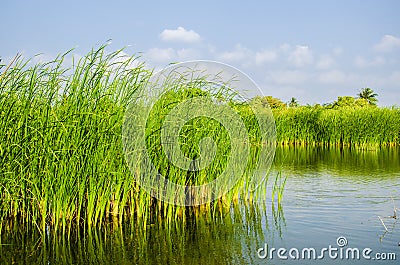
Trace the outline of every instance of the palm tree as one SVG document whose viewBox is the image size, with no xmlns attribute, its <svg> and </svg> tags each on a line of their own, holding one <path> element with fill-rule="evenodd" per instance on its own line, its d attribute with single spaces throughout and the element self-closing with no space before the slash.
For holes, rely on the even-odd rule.
<svg viewBox="0 0 400 265">
<path fill-rule="evenodd" d="M 372 105 L 376 105 L 377 100 L 378 101 L 376 97 L 379 95 L 375 93 L 374 92 L 371 88 L 366 87 L 368 88 L 364 88 L 358 93 L 358 97 L 366 100 Z"/>
<path fill-rule="evenodd" d="M 292 97 L 290 102 L 289 103 L 289 107 L 297 107 L 299 105 L 297 99 L 293 97 Z"/>
</svg>

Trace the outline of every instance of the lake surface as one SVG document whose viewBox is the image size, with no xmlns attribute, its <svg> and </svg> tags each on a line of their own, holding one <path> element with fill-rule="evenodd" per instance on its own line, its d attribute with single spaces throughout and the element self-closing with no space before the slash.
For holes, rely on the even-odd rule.
<svg viewBox="0 0 400 265">
<path fill-rule="evenodd" d="M 311 148 L 279 147 L 277 151 L 274 166 L 270 175 L 269 187 L 264 198 L 253 204 L 239 203 L 224 215 L 214 219 L 205 217 L 197 221 L 166 228 L 155 224 L 147 225 L 145 230 L 133 227 L 128 224 L 121 227 L 105 226 L 103 230 L 83 233 L 72 233 L 70 239 L 49 233 L 42 235 L 35 233 L 26 233 L 17 228 L 14 232 L 1 233 L 0 264 L 258 264 L 365 264 L 369 263 L 390 264 L 398 264 L 400 257 L 400 221 L 387 216 L 394 216 L 394 207 L 400 207 L 400 148 L 367 149 Z M 271 202 L 271 184 L 279 170 L 287 179 L 282 205 Z M 396 260 L 376 261 L 377 253 L 383 258 Z M 388 231 L 384 227 L 378 216 L 380 216 Z M 277 252 L 281 248 L 280 257 Z M 360 256 L 357 260 L 357 250 Z M 315 249 L 315 261 L 313 254 Z"/>
</svg>

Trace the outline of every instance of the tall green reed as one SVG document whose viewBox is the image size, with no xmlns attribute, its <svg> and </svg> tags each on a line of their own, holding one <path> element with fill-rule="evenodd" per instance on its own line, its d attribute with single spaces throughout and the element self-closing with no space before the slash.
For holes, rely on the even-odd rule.
<svg viewBox="0 0 400 265">
<path fill-rule="evenodd" d="M 262 144 L 260 129 L 253 109 L 247 104 L 233 100 L 235 93 L 227 89 L 218 91 L 219 102 L 215 102 L 214 86 L 208 87 L 206 82 L 197 79 L 188 83 L 179 84 L 174 81 L 163 93 L 156 93 L 156 101 L 149 112 L 142 110 L 147 102 L 153 102 L 153 97 L 139 94 L 137 102 L 131 107 L 136 111 L 130 112 L 126 119 L 125 130 L 126 143 L 126 151 L 133 157 L 128 159 L 129 167 L 137 179 L 145 179 L 146 185 L 159 198 L 164 196 L 170 198 L 176 196 L 176 190 L 166 186 L 165 182 L 159 183 L 153 183 L 152 177 L 157 179 L 157 174 L 166 178 L 169 182 L 188 187 L 204 185 L 213 181 L 227 170 L 229 159 L 233 156 L 231 152 L 237 152 L 232 146 L 231 135 L 223 125 L 212 118 L 212 112 L 218 112 L 222 101 L 235 110 L 249 133 L 249 142 L 240 142 L 240 149 L 249 146 L 250 155 L 238 164 L 232 164 L 230 170 L 235 172 L 237 166 L 245 167 L 243 174 L 230 190 L 215 202 L 210 202 L 198 207 L 186 208 L 166 203 L 162 200 L 153 198 L 149 208 L 158 215 L 170 220 L 178 216 L 209 212 L 216 212 L 230 207 L 231 203 L 237 201 L 239 197 L 246 199 L 249 195 L 250 181 L 259 162 Z M 201 149 L 202 141 L 207 137 L 213 141 L 216 146 L 215 154 L 212 160 L 206 167 L 202 168 L 196 159 L 205 155 Z M 162 130 L 171 126 L 175 126 L 180 119 L 186 121 L 179 131 L 179 140 L 177 144 L 170 138 L 163 139 Z M 191 99 L 201 99 L 202 103 L 195 109 L 188 110 L 183 108 L 182 113 L 176 111 L 182 103 L 189 103 Z M 180 156 L 193 162 L 187 167 L 175 165 L 173 156 Z M 207 115 L 200 115 L 186 120 L 186 111 L 202 113 L 203 106 L 207 106 Z M 167 145 L 178 144 L 182 154 L 177 154 L 166 150 Z M 137 131 L 141 131 L 143 126 L 145 127 L 144 135 L 145 146 L 141 147 L 140 138 L 135 137 Z M 135 157 L 148 155 L 150 161 L 145 163 Z M 177 115 L 178 119 L 168 120 L 168 115 Z M 192 194 L 186 194 L 187 200 L 191 200 Z M 132 126 L 136 129 L 133 134 L 129 131 Z M 145 124 L 141 120 L 143 116 L 147 116 Z M 147 168 L 147 163 L 151 163 L 151 167 Z M 195 208 L 194 212 L 187 210 Z M 135 124 L 141 124 L 136 128 Z"/>
<path fill-rule="evenodd" d="M 199 142 L 205 136 L 210 137 L 218 144 L 217 159 L 205 170 L 185 172 L 172 166 L 162 151 L 159 132 L 163 122 L 163 115 L 182 100 L 199 96 L 224 98 L 241 117 L 250 135 L 250 148 L 250 158 L 244 162 L 246 168 L 244 177 L 219 201 L 196 207 L 175 206 L 153 198 L 138 185 L 134 174 L 140 174 L 140 167 L 131 173 L 126 164 L 121 139 L 121 132 L 124 115 L 137 90 L 146 85 L 152 73 L 139 63 L 137 57 L 126 57 L 121 50 L 107 54 L 105 45 L 68 64 L 72 51 L 60 55 L 53 61 L 34 65 L 19 57 L 0 74 L 0 190 L 1 194 L 0 213 L 0 230 L 20 226 L 37 229 L 43 234 L 50 230 L 71 235 L 73 227 L 81 227 L 87 231 L 106 222 L 121 223 L 125 222 L 140 223 L 145 229 L 148 223 L 165 222 L 171 224 L 172 220 L 201 215 L 215 215 L 228 212 L 232 203 L 240 197 L 249 197 L 250 178 L 260 156 L 261 143 L 255 114 L 248 104 L 235 102 L 229 93 L 223 91 L 205 91 L 195 87 L 183 88 L 165 96 L 155 105 L 146 126 L 147 148 L 159 172 L 176 182 L 188 185 L 197 185 L 209 182 L 224 169 L 231 150 L 228 136 L 221 125 L 207 118 L 194 119 L 185 124 L 179 136 L 181 147 L 186 156 L 192 159 L 199 155 Z"/>
<path fill-rule="evenodd" d="M 0 230 L 5 221 L 17 221 L 27 225 L 35 225 L 40 231 L 45 231 L 48 226 L 65 231 L 73 225 L 95 226 L 111 216 L 118 216 L 120 223 L 123 216 L 133 215 L 134 211 L 124 205 L 134 206 L 135 202 L 129 195 L 134 185 L 134 181 L 125 164 L 120 140 L 122 120 L 126 105 L 137 88 L 142 85 L 151 73 L 141 64 L 136 64 L 137 57 L 123 57 L 122 50 L 111 53 L 105 53 L 105 45 L 79 59 L 70 67 L 65 68 L 65 63 L 71 52 L 59 56 L 53 61 L 31 66 L 28 61 L 19 59 L 0 76 L 0 103 L 1 107 L 0 130 L 0 184 L 1 196 L 0 215 L 1 219 Z"/>
<path fill-rule="evenodd" d="M 277 129 L 277 141 L 284 144 L 330 145 L 347 146 L 394 146 L 400 144 L 400 109 L 396 108 L 382 108 L 372 107 L 358 108 L 344 107 L 336 109 L 327 109 L 320 107 L 295 107 L 297 108 L 278 109 L 274 111 L 274 115 Z"/>
</svg>

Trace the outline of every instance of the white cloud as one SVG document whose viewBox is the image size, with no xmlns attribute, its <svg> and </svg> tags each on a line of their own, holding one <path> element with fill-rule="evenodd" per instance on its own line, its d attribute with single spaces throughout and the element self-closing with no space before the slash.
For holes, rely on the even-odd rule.
<svg viewBox="0 0 400 265">
<path fill-rule="evenodd" d="M 285 43 L 283 44 L 279 47 L 279 50 L 285 53 L 290 51 L 291 46 L 289 44 Z"/>
<path fill-rule="evenodd" d="M 286 84 L 293 85 L 303 83 L 309 79 L 309 75 L 307 73 L 297 70 L 284 70 L 282 71 L 278 71 L 271 73 L 269 78 L 273 83 L 281 85 L 283 84 L 288 85 Z"/>
<path fill-rule="evenodd" d="M 237 44 L 233 50 L 231 51 L 224 52 L 220 54 L 217 54 L 217 59 L 228 62 L 244 62 L 250 60 L 253 56 L 253 52 L 240 44 Z"/>
<path fill-rule="evenodd" d="M 316 65 L 317 68 L 320 69 L 327 69 L 332 67 L 333 66 L 335 62 L 331 55 L 321 55 Z"/>
<path fill-rule="evenodd" d="M 178 61 L 196 60 L 197 59 L 201 58 L 201 53 L 198 49 L 185 48 L 177 50 L 176 50 L 172 48 L 151 48 L 153 49 L 149 49 L 146 53 L 144 53 L 143 57 L 151 63 L 170 63 Z"/>
<path fill-rule="evenodd" d="M 296 67 L 303 67 L 303 66 L 311 64 L 313 61 L 313 54 L 311 50 L 308 46 L 304 46 L 298 45 L 293 52 L 289 55 L 288 59 L 289 63 Z"/>
<path fill-rule="evenodd" d="M 176 53 L 174 49 L 170 48 L 164 48 L 166 49 L 158 48 L 152 48 L 148 50 L 144 55 L 145 58 L 153 62 L 172 62 L 172 60 L 176 57 Z"/>
<path fill-rule="evenodd" d="M 177 57 L 182 60 L 193 60 L 201 58 L 201 54 L 200 51 L 196 50 L 197 49 L 184 48 L 179 50 L 175 53 L 177 53 Z"/>
<path fill-rule="evenodd" d="M 340 47 L 337 47 L 333 49 L 333 54 L 337 56 L 341 55 L 343 51 L 344 50 Z"/>
<path fill-rule="evenodd" d="M 56 56 L 53 55 L 55 54 L 48 54 L 40 53 L 42 54 L 37 54 L 31 58 L 29 59 L 30 63 L 35 64 L 42 64 L 48 62 L 53 61 Z M 23 54 L 25 53 L 21 53 L 21 54 L 23 58 L 28 58 Z M 14 59 L 14 57 L 10 60 L 10 61 Z"/>
<path fill-rule="evenodd" d="M 319 82 L 327 84 L 341 84 L 345 83 L 347 79 L 346 74 L 338 70 L 331 70 L 319 74 L 318 79 Z"/>
<path fill-rule="evenodd" d="M 111 61 L 112 64 L 111 69 L 115 70 L 119 68 L 121 64 L 125 64 L 126 69 L 133 69 L 140 66 L 144 64 L 144 63 L 140 58 L 133 56 L 133 59 L 130 55 L 123 51 L 122 51 L 117 55 L 119 56 L 114 57 Z"/>
<path fill-rule="evenodd" d="M 395 37 L 391 35 L 385 35 L 378 44 L 374 46 L 374 50 L 380 52 L 389 52 L 397 48 L 400 48 L 400 38 Z"/>
<path fill-rule="evenodd" d="M 275 51 L 267 50 L 262 50 L 264 51 L 257 52 L 255 55 L 255 61 L 257 65 L 261 65 L 265 63 L 268 63 L 275 62 L 277 58 L 278 57 L 276 52 Z"/>
<path fill-rule="evenodd" d="M 163 41 L 170 41 L 181 42 L 190 43 L 197 42 L 201 40 L 201 38 L 199 34 L 192 30 L 186 30 L 186 29 L 182 27 L 178 27 L 177 29 L 166 29 L 161 32 L 160 37 Z"/>
<path fill-rule="evenodd" d="M 385 63 L 385 59 L 383 57 L 379 56 L 378 56 L 371 60 L 367 60 L 363 57 L 361 56 L 357 56 L 355 59 L 355 65 L 360 68 L 364 68 L 374 66 L 379 66 L 384 64 Z"/>
</svg>

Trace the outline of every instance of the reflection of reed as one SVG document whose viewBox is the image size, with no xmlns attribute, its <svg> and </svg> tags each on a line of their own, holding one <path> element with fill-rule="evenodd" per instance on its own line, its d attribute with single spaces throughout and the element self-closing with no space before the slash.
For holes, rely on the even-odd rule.
<svg viewBox="0 0 400 265">
<path fill-rule="evenodd" d="M 187 207 L 186 211 L 191 211 L 190 217 L 186 218 L 184 223 L 177 221 L 173 223 L 159 222 L 143 226 L 127 224 L 110 223 L 99 229 L 85 230 L 81 227 L 73 228 L 69 236 L 60 231 L 56 232 L 52 231 L 42 235 L 35 229 L 31 229 L 29 233 L 24 229 L 15 229 L 1 234 L 0 263 L 49 264 L 208 264 L 251 264 L 257 262 L 256 251 L 257 247 L 265 242 L 265 237 L 277 232 L 281 236 L 284 219 L 281 205 L 273 206 L 270 215 L 265 203 L 257 202 L 237 202 L 224 212 L 215 210 L 205 215 L 196 214 L 196 211 L 205 211 Z"/>
<path fill-rule="evenodd" d="M 272 211 L 274 227 L 275 230 L 278 231 L 279 237 L 282 238 L 283 231 L 282 230 L 282 223 L 285 227 L 286 223 L 286 221 L 285 219 L 282 205 L 279 203 L 278 205 L 277 203 L 276 209 L 274 204 L 272 204 Z"/>
<path fill-rule="evenodd" d="M 400 211 L 400 208 L 397 208 L 394 200 L 392 196 L 393 206 L 393 211 L 394 211 L 393 215 L 391 215 L 384 217 L 378 216 L 378 218 L 383 226 L 385 230 L 385 231 L 380 237 L 380 238 L 381 243 L 384 237 L 385 237 L 387 233 L 391 233 L 394 231 L 398 218 L 399 220 L 398 211 Z M 389 229 L 384 220 L 388 220 L 386 219 L 393 220 L 392 224 Z"/>
<path fill-rule="evenodd" d="M 298 170 L 307 168 L 316 171 L 324 171 L 329 170 L 339 174 L 348 176 L 350 171 L 351 175 L 371 175 L 371 173 L 396 173 L 400 172 L 400 148 L 396 147 L 386 147 L 378 148 L 372 151 L 358 148 L 326 148 L 322 147 L 278 146 L 276 150 L 274 164 L 282 168 L 285 172 L 289 171 L 298 172 Z"/>
</svg>

